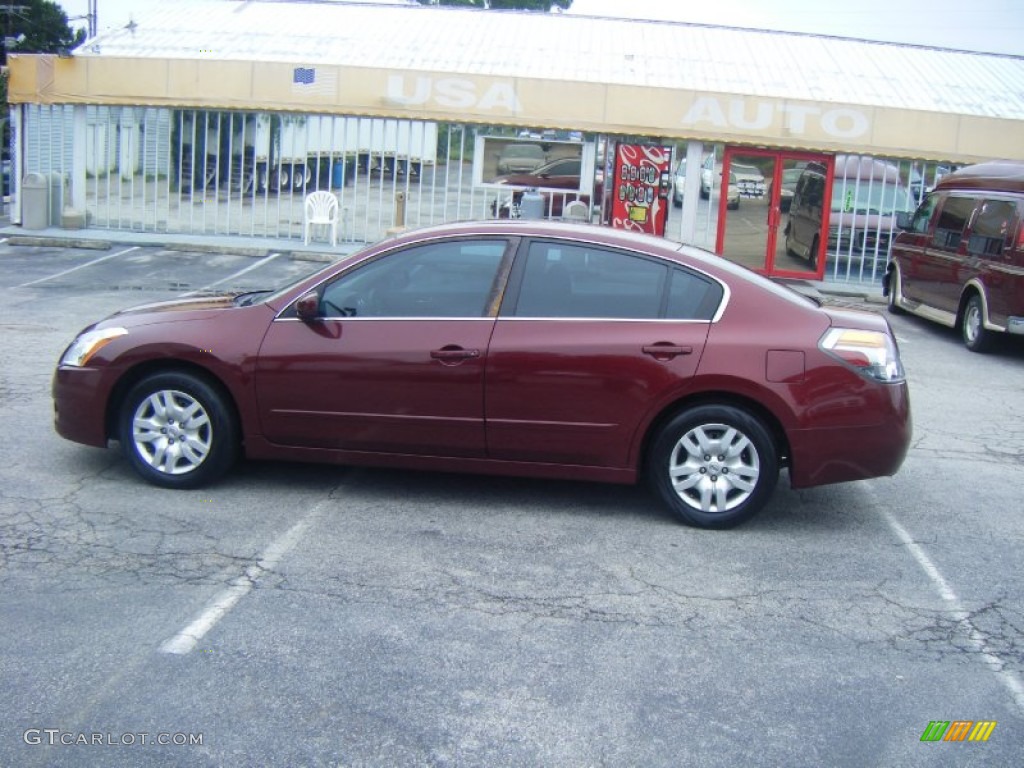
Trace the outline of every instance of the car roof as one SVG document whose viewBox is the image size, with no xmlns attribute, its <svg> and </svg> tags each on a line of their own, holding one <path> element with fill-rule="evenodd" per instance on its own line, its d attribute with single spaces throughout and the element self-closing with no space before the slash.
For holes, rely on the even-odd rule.
<svg viewBox="0 0 1024 768">
<path fill-rule="evenodd" d="M 998 160 L 967 166 L 942 177 L 936 185 L 935 189 L 983 189 L 1010 192 L 1024 192 L 1024 163 L 1015 161 Z"/>
</svg>

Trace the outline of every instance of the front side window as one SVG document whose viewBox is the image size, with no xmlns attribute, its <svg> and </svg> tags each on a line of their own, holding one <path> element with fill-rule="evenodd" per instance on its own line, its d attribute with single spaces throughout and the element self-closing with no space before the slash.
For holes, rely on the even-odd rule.
<svg viewBox="0 0 1024 768">
<path fill-rule="evenodd" d="M 940 210 L 933 238 L 934 245 L 941 248 L 957 251 L 963 238 L 963 233 L 975 205 L 975 200 L 971 198 L 950 196 L 946 198 Z"/>
<path fill-rule="evenodd" d="M 325 287 L 321 296 L 321 314 L 326 317 L 392 318 L 416 317 L 431 318 L 475 318 L 487 316 L 496 294 L 499 269 L 506 246 L 505 240 L 459 240 L 425 244 L 390 253 L 346 273 Z"/>
<path fill-rule="evenodd" d="M 897 182 L 866 179 L 862 180 L 844 179 L 834 179 L 831 206 L 833 212 L 851 213 L 869 215 L 890 214 L 896 211 L 911 211 L 914 207 L 914 202 L 906 189 Z"/>
<path fill-rule="evenodd" d="M 581 176 L 581 160 L 577 159 L 565 159 L 550 164 L 545 171 L 546 174 L 552 176 Z"/>
<path fill-rule="evenodd" d="M 936 194 L 929 194 L 916 210 L 911 221 L 910 231 L 921 233 L 927 233 L 934 212 L 940 197 Z"/>
<path fill-rule="evenodd" d="M 1017 224 L 1016 206 L 1013 202 L 996 200 L 986 200 L 980 206 L 972 228 L 967 247 L 968 252 L 984 257 L 993 257 L 1001 255 L 1004 247 L 1011 247 Z"/>
</svg>

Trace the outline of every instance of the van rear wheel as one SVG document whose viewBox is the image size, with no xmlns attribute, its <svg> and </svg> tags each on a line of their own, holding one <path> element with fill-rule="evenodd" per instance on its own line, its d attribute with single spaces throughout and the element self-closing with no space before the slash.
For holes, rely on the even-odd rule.
<svg viewBox="0 0 1024 768">
<path fill-rule="evenodd" d="M 961 317 L 961 331 L 964 344 L 970 351 L 981 353 L 990 350 L 995 340 L 995 334 L 984 327 L 984 317 L 982 301 L 977 293 L 970 295 Z"/>
</svg>

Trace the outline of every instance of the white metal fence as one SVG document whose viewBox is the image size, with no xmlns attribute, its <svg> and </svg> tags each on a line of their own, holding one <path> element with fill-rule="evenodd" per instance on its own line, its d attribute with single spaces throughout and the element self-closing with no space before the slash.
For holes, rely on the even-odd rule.
<svg viewBox="0 0 1024 768">
<path fill-rule="evenodd" d="M 61 180 L 62 206 L 80 209 L 89 228 L 139 232 L 220 235 L 299 240 L 303 237 L 303 206 L 306 193 L 326 189 L 336 193 L 340 206 L 339 240 L 357 243 L 377 240 L 395 226 L 413 226 L 502 215 L 511 196 L 489 185 L 474 184 L 473 161 L 477 134 L 513 136 L 513 129 L 393 119 L 132 107 L 24 105 L 19 123 L 23 132 L 24 162 L 17 178 L 33 172 Z M 888 257 L 887 248 L 846 253 L 849 270 L 831 277 L 854 280 L 879 280 Z M 906 188 L 918 200 L 947 167 L 942 165 L 893 161 Z M 705 204 L 698 210 L 697 245 L 713 248 L 716 210 Z M 679 232 L 675 209 L 669 220 L 669 236 Z M 857 179 L 843 179 L 844 184 L 857 185 Z"/>
</svg>

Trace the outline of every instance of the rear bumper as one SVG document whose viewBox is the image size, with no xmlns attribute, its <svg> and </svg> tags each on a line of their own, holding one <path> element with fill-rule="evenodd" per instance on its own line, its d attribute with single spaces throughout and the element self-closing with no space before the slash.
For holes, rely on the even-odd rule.
<svg viewBox="0 0 1024 768">
<path fill-rule="evenodd" d="M 794 430 L 789 435 L 791 454 L 790 478 L 792 487 L 799 488 L 894 475 L 901 467 L 909 448 L 913 432 L 908 390 L 905 384 L 889 386 L 889 411 L 885 420 L 870 426 L 852 426 Z"/>
</svg>

